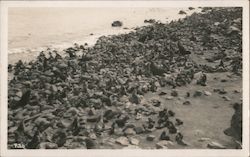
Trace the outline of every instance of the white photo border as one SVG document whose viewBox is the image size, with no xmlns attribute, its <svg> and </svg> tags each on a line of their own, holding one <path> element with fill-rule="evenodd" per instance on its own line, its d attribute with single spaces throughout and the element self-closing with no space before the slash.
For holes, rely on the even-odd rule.
<svg viewBox="0 0 250 157">
<path fill-rule="evenodd" d="M 245 0 L 223 0 L 217 1 L 213 0 L 199 1 L 192 1 L 185 1 L 1 1 L 0 11 L 1 19 L 1 33 L 0 70 L 0 108 L 1 132 L 0 136 L 1 142 L 1 152 L 0 156 L 14 156 L 21 157 L 19 156 L 31 157 L 38 156 L 36 157 L 51 156 L 83 156 L 85 157 L 92 156 L 126 157 L 130 156 L 137 157 L 142 156 L 146 157 L 153 156 L 183 156 L 188 157 L 192 156 L 196 157 L 205 156 L 213 157 L 222 156 L 228 157 L 249 156 L 249 1 Z M 118 7 L 183 7 L 190 7 L 188 6 L 197 7 L 243 7 L 243 34 L 242 38 L 243 52 L 243 114 L 243 138 L 242 145 L 243 149 L 227 149 L 223 150 L 207 149 L 181 149 L 153 150 L 136 149 L 127 150 L 117 149 L 77 150 L 66 150 L 62 149 L 54 150 L 43 150 L 39 149 L 33 150 L 13 150 L 7 149 L 7 115 L 8 81 L 8 73 L 7 69 L 8 63 L 8 8 L 13 7 Z"/>
</svg>

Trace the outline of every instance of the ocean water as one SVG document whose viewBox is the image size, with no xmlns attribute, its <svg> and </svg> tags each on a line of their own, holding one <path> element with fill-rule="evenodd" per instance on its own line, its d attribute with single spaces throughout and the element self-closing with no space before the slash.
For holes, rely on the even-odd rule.
<svg viewBox="0 0 250 157">
<path fill-rule="evenodd" d="M 22 57 L 10 54 L 24 54 L 33 53 L 33 57 L 42 50 L 49 48 L 54 48 L 63 49 L 73 45 L 75 43 L 83 44 L 87 43 L 92 46 L 99 37 L 103 35 L 109 35 L 125 33 L 132 31 L 136 27 L 146 25 L 144 22 L 145 19 L 154 19 L 164 23 L 181 18 L 184 18 L 186 15 L 181 15 L 177 13 L 181 10 L 186 11 L 188 16 L 189 15 L 200 10 L 198 8 L 191 10 L 187 8 L 63 8 L 53 7 L 49 8 L 9 8 L 8 17 L 8 44 L 9 62 L 13 62 Z M 111 27 L 111 23 L 116 20 L 119 20 L 123 22 L 123 26 L 118 28 Z"/>
</svg>

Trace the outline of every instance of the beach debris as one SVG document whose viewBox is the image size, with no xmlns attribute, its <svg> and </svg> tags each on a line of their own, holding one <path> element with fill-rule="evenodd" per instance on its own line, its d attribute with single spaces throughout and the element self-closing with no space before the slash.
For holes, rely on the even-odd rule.
<svg viewBox="0 0 250 157">
<path fill-rule="evenodd" d="M 111 24 L 112 26 L 113 27 L 120 27 L 124 24 L 120 21 L 115 21 Z"/>
</svg>

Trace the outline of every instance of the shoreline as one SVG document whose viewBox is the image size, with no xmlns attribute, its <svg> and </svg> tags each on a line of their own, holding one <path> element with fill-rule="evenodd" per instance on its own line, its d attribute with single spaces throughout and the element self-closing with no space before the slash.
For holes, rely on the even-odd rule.
<svg viewBox="0 0 250 157">
<path fill-rule="evenodd" d="M 67 37 L 66 36 L 66 41 L 50 42 L 52 44 L 47 44 L 36 47 L 27 47 L 9 48 L 8 51 L 8 64 L 14 64 L 20 60 L 27 62 L 34 60 L 39 54 L 42 51 L 46 51 L 49 47 L 49 49 L 61 51 L 67 48 L 71 47 L 76 43 L 80 45 L 84 45 L 86 42 L 88 45 L 88 47 L 94 46 L 95 42 L 102 36 L 108 36 L 113 35 L 126 34 L 135 31 L 135 28 L 151 25 L 152 24 L 147 23 L 143 23 L 143 21 L 139 22 L 141 23 L 136 24 L 129 28 L 125 26 L 127 25 L 126 23 L 124 26 L 115 28 L 116 27 L 111 27 L 111 22 L 110 24 L 110 28 L 106 28 L 106 30 L 100 30 L 89 32 L 89 35 L 81 36 L 81 35 L 67 39 Z M 201 8 L 196 8 L 192 10 L 190 10 L 187 8 L 179 8 L 179 10 L 183 10 L 187 13 L 183 15 L 180 15 L 177 11 L 175 16 L 170 15 L 166 15 L 166 17 L 165 21 L 161 20 L 155 20 L 164 24 L 168 23 L 172 21 L 176 21 L 192 14 L 201 12 Z M 148 19 L 146 16 L 144 20 Z M 11 43 L 11 41 L 8 42 Z"/>
</svg>

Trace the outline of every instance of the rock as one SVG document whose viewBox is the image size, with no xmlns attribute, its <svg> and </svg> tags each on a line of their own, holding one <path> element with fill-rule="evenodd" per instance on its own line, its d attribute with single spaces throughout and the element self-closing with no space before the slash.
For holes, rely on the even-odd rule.
<svg viewBox="0 0 250 157">
<path fill-rule="evenodd" d="M 13 108 L 11 109 L 16 109 L 22 107 L 23 107 L 29 103 L 31 92 L 31 90 L 27 90 L 22 96 L 20 100 L 18 101 L 16 105 L 10 106 Z"/>
<path fill-rule="evenodd" d="M 85 140 L 86 148 L 89 149 L 96 149 L 97 147 L 96 143 L 93 139 L 87 138 Z"/>
<path fill-rule="evenodd" d="M 15 94 L 20 98 L 21 98 L 23 94 L 21 91 L 19 91 Z"/>
<path fill-rule="evenodd" d="M 211 141 L 211 139 L 209 138 L 203 137 L 197 140 L 200 142 L 209 141 Z"/>
<path fill-rule="evenodd" d="M 57 144 L 49 142 L 43 142 L 39 144 L 39 149 L 58 149 L 58 148 Z"/>
<path fill-rule="evenodd" d="M 127 122 L 127 120 L 130 118 L 127 116 L 123 116 L 125 117 L 120 117 L 120 118 L 115 120 L 115 124 L 116 123 L 118 127 L 123 128 Z"/>
<path fill-rule="evenodd" d="M 62 130 L 58 130 L 53 136 L 52 139 L 53 142 L 54 140 L 54 144 L 55 143 L 59 146 L 57 147 L 61 147 L 65 144 L 67 136 L 66 132 Z"/>
<path fill-rule="evenodd" d="M 166 96 L 166 100 L 171 100 L 175 97 L 172 96 Z"/>
<path fill-rule="evenodd" d="M 177 128 L 173 125 L 169 126 L 168 125 L 169 132 L 170 134 L 174 134 L 177 133 Z"/>
<path fill-rule="evenodd" d="M 138 126 L 139 127 L 135 127 L 134 129 L 136 133 L 136 134 L 140 134 L 144 132 L 145 131 L 142 127 Z"/>
<path fill-rule="evenodd" d="M 174 90 L 171 92 L 171 96 L 176 97 L 178 96 L 178 92 Z"/>
<path fill-rule="evenodd" d="M 97 137 L 95 133 L 90 133 L 89 136 L 90 139 L 95 140 L 97 139 Z"/>
<path fill-rule="evenodd" d="M 130 138 L 129 140 L 132 145 L 139 145 L 140 141 L 138 139 L 134 138 Z"/>
<path fill-rule="evenodd" d="M 112 26 L 113 27 L 120 27 L 124 24 L 120 21 L 115 21 L 111 24 Z"/>
<path fill-rule="evenodd" d="M 233 138 L 234 140 L 239 141 L 240 144 L 242 141 L 242 103 L 234 103 L 233 107 L 234 109 L 234 113 L 231 119 L 230 127 L 223 131 L 225 132 L 224 133 L 228 136 L 234 137 Z"/>
<path fill-rule="evenodd" d="M 94 108 L 91 108 L 88 112 L 89 117 L 90 116 L 94 116 L 96 113 Z"/>
<path fill-rule="evenodd" d="M 71 114 L 73 115 L 71 116 L 77 115 L 79 111 L 78 110 L 78 109 L 74 107 L 70 107 L 72 108 L 69 108 L 67 112 Z"/>
<path fill-rule="evenodd" d="M 165 131 L 163 131 L 160 136 L 160 140 L 170 140 L 170 139 L 169 135 L 168 137 Z"/>
<path fill-rule="evenodd" d="M 187 8 L 190 10 L 194 10 L 196 8 L 190 7 Z"/>
<path fill-rule="evenodd" d="M 145 18 L 144 23 L 155 23 L 157 21 L 153 19 L 146 20 Z"/>
<path fill-rule="evenodd" d="M 183 125 L 183 121 L 179 120 L 181 119 L 176 118 L 176 124 L 177 126 L 182 125 Z"/>
<path fill-rule="evenodd" d="M 234 93 L 240 93 L 240 90 L 234 90 Z"/>
<path fill-rule="evenodd" d="M 177 143 L 180 145 L 187 146 L 190 144 L 186 144 L 188 143 L 183 140 L 183 135 L 181 133 L 177 133 L 176 138 L 175 138 Z"/>
<path fill-rule="evenodd" d="M 190 101 L 187 101 L 183 102 L 183 105 L 191 105 L 191 102 Z"/>
<path fill-rule="evenodd" d="M 199 90 L 195 91 L 195 93 L 193 95 L 193 97 L 197 97 L 202 96 L 203 92 Z"/>
<path fill-rule="evenodd" d="M 135 120 L 140 120 L 142 118 L 142 114 L 138 112 L 136 115 Z"/>
<path fill-rule="evenodd" d="M 149 141 L 153 141 L 155 139 L 155 135 L 148 135 L 146 139 Z"/>
<path fill-rule="evenodd" d="M 203 72 L 202 72 L 199 78 L 196 83 L 197 85 L 206 86 L 207 79 L 207 75 Z"/>
<path fill-rule="evenodd" d="M 42 118 L 40 117 L 36 119 L 34 123 L 37 125 L 40 131 L 43 131 L 50 126 L 50 122 L 45 118 Z"/>
<path fill-rule="evenodd" d="M 217 92 L 222 95 L 227 93 L 228 92 L 224 90 L 226 89 L 214 89 L 214 92 Z"/>
<path fill-rule="evenodd" d="M 219 22 L 215 22 L 214 25 L 217 26 L 221 23 Z"/>
<path fill-rule="evenodd" d="M 167 94 L 167 93 L 162 91 L 157 95 L 162 96 Z"/>
<path fill-rule="evenodd" d="M 209 96 L 213 95 L 212 94 L 212 93 L 208 91 L 204 91 L 204 95 Z"/>
<path fill-rule="evenodd" d="M 136 93 L 138 92 L 133 92 L 130 98 L 129 99 L 129 100 L 131 103 L 140 104 L 141 100 L 140 96 Z"/>
<path fill-rule="evenodd" d="M 161 104 L 162 103 L 158 100 L 154 99 L 152 101 L 152 105 L 156 107 L 159 107 Z"/>
<path fill-rule="evenodd" d="M 235 26 L 230 26 L 227 31 L 228 36 L 229 35 L 235 33 L 239 33 L 237 34 L 241 33 L 241 30 Z"/>
<path fill-rule="evenodd" d="M 222 96 L 222 98 L 226 101 L 231 101 L 231 99 L 227 96 Z"/>
<path fill-rule="evenodd" d="M 185 11 L 181 10 L 180 10 L 178 14 L 184 15 L 182 14 L 187 14 Z"/>
<path fill-rule="evenodd" d="M 99 115 L 95 115 L 87 118 L 87 122 L 99 122 L 101 118 L 101 116 Z"/>
<path fill-rule="evenodd" d="M 63 128 L 67 128 L 71 126 L 72 124 L 72 120 L 68 119 L 62 119 L 61 122 Z"/>
<path fill-rule="evenodd" d="M 80 142 L 78 143 L 84 142 L 85 142 L 85 141 L 87 137 L 83 136 L 78 136 L 73 140 L 76 142 Z"/>
<path fill-rule="evenodd" d="M 104 116 L 107 120 L 111 120 L 116 114 L 113 110 L 106 110 L 104 113 L 103 118 Z"/>
<path fill-rule="evenodd" d="M 175 112 L 171 111 L 173 110 L 168 110 L 168 116 L 170 117 L 174 117 L 175 116 Z"/>
<path fill-rule="evenodd" d="M 221 82 L 227 82 L 229 80 L 223 79 L 222 78 Z"/>
<path fill-rule="evenodd" d="M 213 149 L 226 149 L 226 147 L 219 143 L 212 141 L 209 143 L 208 143 L 207 147 Z"/>
<path fill-rule="evenodd" d="M 129 145 L 129 141 L 127 137 L 122 136 L 122 137 L 117 138 L 115 142 L 123 146 L 128 146 Z"/>
<path fill-rule="evenodd" d="M 136 133 L 133 128 L 127 128 L 124 132 L 125 135 L 135 135 Z"/>
<path fill-rule="evenodd" d="M 170 141 L 163 140 L 156 143 L 156 148 L 159 149 L 168 149 L 169 146 L 173 146 L 174 144 Z"/>
<path fill-rule="evenodd" d="M 125 103 L 129 102 L 129 100 L 128 96 L 124 95 L 120 98 L 120 101 Z"/>
</svg>

